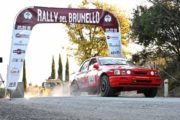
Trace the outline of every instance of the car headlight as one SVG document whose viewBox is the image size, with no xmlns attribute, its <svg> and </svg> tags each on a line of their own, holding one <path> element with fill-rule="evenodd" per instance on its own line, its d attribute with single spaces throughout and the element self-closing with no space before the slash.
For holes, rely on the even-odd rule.
<svg viewBox="0 0 180 120">
<path fill-rule="evenodd" d="M 114 70 L 114 75 L 120 75 L 120 70 Z"/>
<path fill-rule="evenodd" d="M 130 75 L 132 73 L 130 72 L 132 71 L 128 70 L 126 71 L 127 75 Z"/>
<path fill-rule="evenodd" d="M 156 75 L 155 74 L 154 71 L 151 71 L 150 74 L 152 76 Z"/>
</svg>

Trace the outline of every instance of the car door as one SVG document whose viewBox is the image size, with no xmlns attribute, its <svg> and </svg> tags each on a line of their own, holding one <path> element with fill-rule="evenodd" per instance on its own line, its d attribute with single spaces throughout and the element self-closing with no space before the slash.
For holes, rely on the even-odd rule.
<svg viewBox="0 0 180 120">
<path fill-rule="evenodd" d="M 89 63 L 89 60 L 88 60 L 84 62 L 81 67 L 78 74 L 77 75 L 77 81 L 79 85 L 80 88 L 87 88 L 88 86 L 87 77 L 88 79 L 87 75 Z"/>
<path fill-rule="evenodd" d="M 96 58 L 92 58 L 89 64 L 88 71 L 88 75 L 87 73 L 88 79 L 87 83 L 88 81 L 88 85 L 89 87 L 96 86 L 98 82 L 97 78 L 98 72 L 98 70 L 94 68 L 94 64 L 98 62 L 97 61 Z"/>
</svg>

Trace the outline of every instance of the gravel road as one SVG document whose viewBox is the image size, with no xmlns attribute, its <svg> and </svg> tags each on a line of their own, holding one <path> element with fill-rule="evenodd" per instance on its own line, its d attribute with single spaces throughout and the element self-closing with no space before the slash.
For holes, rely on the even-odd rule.
<svg viewBox="0 0 180 120">
<path fill-rule="evenodd" d="M 73 97 L 67 96 L 65 97 L 40 97 L 27 99 L 23 98 L 18 98 L 10 100 L 6 99 L 0 99 L 0 120 L 180 120 L 180 98 L 146 98 L 138 96 L 134 97 L 119 97 L 115 98 L 111 97 L 106 98 L 97 96 L 87 96 Z"/>
</svg>

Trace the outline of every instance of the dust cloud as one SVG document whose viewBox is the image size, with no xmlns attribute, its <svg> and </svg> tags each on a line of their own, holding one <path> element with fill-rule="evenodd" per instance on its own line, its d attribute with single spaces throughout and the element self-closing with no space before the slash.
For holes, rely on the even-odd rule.
<svg viewBox="0 0 180 120">
<path fill-rule="evenodd" d="M 69 85 L 68 83 L 64 83 L 58 86 L 56 86 L 52 88 L 44 88 L 40 86 L 30 86 L 28 87 L 26 92 L 25 93 L 25 98 L 30 99 L 28 98 L 37 97 L 51 97 L 66 96 L 70 96 L 70 92 Z"/>
</svg>

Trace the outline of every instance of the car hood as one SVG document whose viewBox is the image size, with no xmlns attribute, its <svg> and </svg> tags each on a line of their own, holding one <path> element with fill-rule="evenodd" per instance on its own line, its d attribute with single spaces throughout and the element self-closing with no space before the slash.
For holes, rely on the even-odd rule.
<svg viewBox="0 0 180 120">
<path fill-rule="evenodd" d="M 123 69 L 132 70 L 145 71 L 150 69 L 144 67 L 134 66 L 122 65 L 124 66 L 116 65 L 105 65 L 107 66 L 103 66 L 101 67 L 105 70 L 112 69 Z"/>
</svg>

